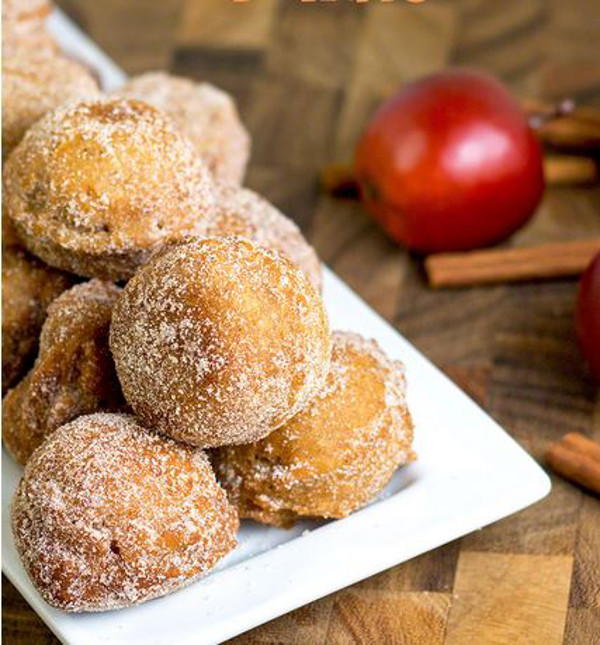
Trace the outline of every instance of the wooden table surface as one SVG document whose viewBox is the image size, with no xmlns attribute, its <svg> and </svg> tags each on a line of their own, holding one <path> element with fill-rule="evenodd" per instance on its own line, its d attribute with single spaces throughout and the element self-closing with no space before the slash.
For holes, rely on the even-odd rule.
<svg viewBox="0 0 600 645">
<path fill-rule="evenodd" d="M 575 280 L 433 292 L 424 283 L 419 262 L 387 240 L 358 205 L 320 195 L 316 178 L 321 165 L 349 157 L 358 133 L 376 104 L 402 82 L 450 64 L 476 65 L 498 74 L 519 94 L 552 98 L 570 95 L 600 106 L 600 69 L 597 49 L 600 33 L 599 0 L 430 0 L 417 6 L 402 2 L 331 2 L 194 0 L 65 0 L 59 3 L 131 74 L 158 67 L 216 83 L 234 94 L 255 142 L 247 184 L 265 194 L 301 225 L 323 259 L 367 301 L 484 406 L 537 459 L 550 441 L 573 429 L 600 438 L 600 409 L 596 393 L 582 366 L 573 329 Z M 234 639 L 238 643 L 336 643 L 511 644 L 600 643 L 600 505 L 598 499 L 555 477 L 551 494 L 543 501 L 518 514 L 309 605 Z M 600 190 L 595 188 L 549 190 L 533 222 L 514 237 L 512 245 L 600 234 Z M 42 643 L 56 641 L 7 580 L 3 588 L 5 643 Z"/>
</svg>

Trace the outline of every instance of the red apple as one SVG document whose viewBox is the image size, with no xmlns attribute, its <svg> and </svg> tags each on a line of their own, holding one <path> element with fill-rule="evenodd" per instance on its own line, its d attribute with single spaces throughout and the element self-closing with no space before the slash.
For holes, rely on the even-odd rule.
<svg viewBox="0 0 600 645">
<path fill-rule="evenodd" d="M 425 252 L 467 250 L 500 241 L 522 226 L 535 211 L 544 190 L 542 158 L 539 145 L 519 105 L 496 79 L 484 73 L 457 69 L 435 74 L 407 85 L 380 107 L 367 127 L 358 145 L 355 166 L 363 200 L 370 212 L 392 238 L 413 249 Z"/>
<path fill-rule="evenodd" d="M 590 367 L 592 374 L 598 383 L 600 383 L 600 252 L 590 264 L 582 276 L 579 288 L 576 313 L 576 323 L 578 335 L 582 352 Z"/>
</svg>

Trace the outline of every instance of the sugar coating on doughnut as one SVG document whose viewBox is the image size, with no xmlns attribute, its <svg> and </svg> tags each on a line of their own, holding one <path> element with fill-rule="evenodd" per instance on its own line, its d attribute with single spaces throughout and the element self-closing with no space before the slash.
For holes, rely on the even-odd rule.
<svg viewBox="0 0 600 645">
<path fill-rule="evenodd" d="M 30 20 L 45 19 L 51 11 L 51 3 L 47 0 L 3 0 L 2 5 L 2 16 L 3 22 L 26 22 Z"/>
<path fill-rule="evenodd" d="M 126 286 L 114 310 L 109 341 L 126 401 L 147 426 L 159 428 L 175 438 L 203 447 L 246 442 L 262 437 L 294 415 L 320 389 L 328 369 L 330 354 L 330 338 L 326 314 L 321 299 L 304 274 L 285 257 L 241 238 L 200 238 L 164 251 L 138 272 Z"/>
<path fill-rule="evenodd" d="M 235 102 L 229 94 L 208 83 L 198 83 L 185 78 L 170 75 L 163 72 L 149 72 L 132 79 L 124 86 L 115 92 L 119 96 L 145 101 L 163 111 L 173 119 L 180 131 L 188 137 L 213 174 L 216 179 L 241 184 L 243 179 L 250 152 L 250 138 L 239 117 Z"/>
<path fill-rule="evenodd" d="M 30 128 L 4 165 L 4 196 L 7 212 L 27 248 L 51 265 L 80 275 L 115 281 L 128 278 L 162 244 L 190 233 L 196 221 L 214 202 L 212 179 L 207 169 L 169 119 L 154 108 L 141 102 L 121 99 L 101 99 L 63 106 L 45 116 Z"/>
<path fill-rule="evenodd" d="M 387 358 L 376 343 L 353 333 L 334 332 L 332 360 L 326 384 L 316 397 L 294 418 L 262 440 L 247 445 L 222 447 L 212 453 L 218 478 L 238 508 L 240 516 L 279 526 L 290 526 L 299 516 L 343 517 L 372 500 L 388 482 L 395 469 L 414 458 L 411 447 L 413 428 L 405 397 L 405 381 L 403 364 Z"/>
<path fill-rule="evenodd" d="M 51 3 L 47 0 L 2 0 L 2 57 L 10 56 L 19 51 L 24 51 L 35 53 L 57 51 L 57 46 L 50 35 L 46 30 L 46 19 L 51 11 Z"/>
<path fill-rule="evenodd" d="M 125 405 L 108 346 L 108 336 L 112 310 L 121 290 L 111 283 L 92 280 L 65 291 L 50 304 L 40 335 L 39 354 L 31 370 L 4 398 L 2 404 L 2 433 L 5 447 L 18 463 L 25 464 L 35 449 L 58 427 L 80 415 L 98 411 L 123 409 Z"/>
<path fill-rule="evenodd" d="M 75 61 L 56 54 L 46 55 L 23 53 L 10 57 L 4 57 L 2 65 L 2 155 L 4 159 L 19 142 L 29 127 L 44 115 L 67 101 L 93 97 L 99 94 L 97 83 L 88 70 Z"/>
<path fill-rule="evenodd" d="M 55 607 L 69 611 L 102 611 L 128 606 L 172 592 L 205 574 L 236 545 L 237 516 L 217 482 L 204 452 L 146 430 L 131 415 L 95 414 L 81 417 L 57 430 L 34 454 L 27 465 L 12 505 L 12 523 L 16 546 L 28 575 L 46 602 Z"/>
<path fill-rule="evenodd" d="M 247 238 L 262 247 L 283 253 L 298 267 L 303 270 L 317 290 L 321 290 L 321 269 L 320 262 L 313 247 L 308 243 L 295 223 L 264 198 L 249 189 L 230 184 L 219 183 L 215 185 L 216 199 L 216 206 L 203 218 L 198 221 L 197 231 L 198 235 L 217 236 L 238 236 Z"/>
<path fill-rule="evenodd" d="M 65 290 L 72 286 L 74 277 L 46 265 L 15 244 L 15 240 L 6 239 L 4 233 L 6 229 L 3 225 L 2 293 L 2 393 L 21 378 L 33 362 L 37 351 L 39 335 L 50 303 Z"/>
</svg>

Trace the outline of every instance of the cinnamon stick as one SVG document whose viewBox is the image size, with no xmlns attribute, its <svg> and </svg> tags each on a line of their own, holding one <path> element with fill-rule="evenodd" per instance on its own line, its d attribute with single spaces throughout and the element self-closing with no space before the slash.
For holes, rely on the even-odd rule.
<svg viewBox="0 0 600 645">
<path fill-rule="evenodd" d="M 598 166 L 594 158 L 587 156 L 561 155 L 545 155 L 544 160 L 544 171 L 546 182 L 549 186 L 562 185 L 580 185 L 593 183 L 599 179 Z M 353 165 L 349 162 L 340 162 L 326 165 L 320 171 L 320 183 L 323 190 L 332 196 L 353 199 L 357 199 L 361 196 L 358 183 L 354 174 Z"/>
<path fill-rule="evenodd" d="M 320 183 L 324 190 L 329 194 L 338 197 L 344 197 L 358 199 L 359 195 L 359 186 L 354 174 L 353 164 L 349 162 L 344 163 L 343 162 L 330 164 L 322 168 L 320 175 Z"/>
<path fill-rule="evenodd" d="M 591 260 L 600 250 L 600 238 L 554 243 L 548 243 L 532 247 L 498 248 L 467 252 L 432 254 L 425 259 L 425 267 L 430 285 L 437 288 L 513 282 L 537 279 L 545 279 L 578 275 L 585 269 Z"/>
<path fill-rule="evenodd" d="M 588 489 L 600 494 L 600 444 L 578 433 L 569 433 L 556 442 L 551 444 L 546 453 L 545 458 L 549 466 L 558 474 L 583 486 Z"/>
<path fill-rule="evenodd" d="M 565 100 L 556 104 L 546 103 L 533 99 L 522 100 L 522 105 L 538 137 L 545 143 L 557 148 L 595 152 L 600 148 L 600 110 L 592 106 L 578 106 L 571 100 Z"/>
<path fill-rule="evenodd" d="M 544 173 L 546 181 L 549 185 L 582 185 L 594 183 L 598 178 L 598 166 L 593 158 L 581 156 L 559 155 L 552 155 L 544 157 Z"/>
<path fill-rule="evenodd" d="M 575 432 L 571 432 L 564 435 L 561 440 L 563 444 L 572 450 L 589 454 L 595 460 L 600 462 L 600 443 L 593 440 L 580 433 Z"/>
<path fill-rule="evenodd" d="M 557 103 L 548 102 L 530 98 L 521 100 L 522 108 L 528 116 L 532 116 L 539 115 L 545 117 L 556 118 L 570 116 L 576 119 L 595 123 L 600 126 L 600 108 L 592 106 L 580 105 L 576 104 L 572 99 L 566 99 Z"/>
<path fill-rule="evenodd" d="M 597 151 L 600 147 L 600 124 L 592 120 L 580 118 L 573 116 L 567 116 L 548 121 L 538 128 L 537 134 L 541 140 L 545 143 L 558 148 L 580 149 L 592 152 Z"/>
</svg>

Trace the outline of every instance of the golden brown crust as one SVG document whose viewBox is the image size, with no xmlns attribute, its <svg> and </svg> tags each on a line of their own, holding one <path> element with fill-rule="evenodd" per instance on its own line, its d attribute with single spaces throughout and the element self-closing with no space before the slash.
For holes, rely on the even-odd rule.
<svg viewBox="0 0 600 645">
<path fill-rule="evenodd" d="M 130 280 L 115 307 L 110 337 L 111 348 L 126 399 L 146 426 L 159 428 L 175 438 L 203 447 L 250 441 L 263 436 L 295 414 L 322 385 L 328 368 L 330 353 L 330 338 L 325 310 L 319 295 L 302 272 L 286 258 L 240 238 L 203 238 L 178 245 L 159 254 Z"/>
<path fill-rule="evenodd" d="M 6 162 L 4 173 L 4 196 L 7 213 L 26 247 L 49 264 L 80 275 L 116 281 L 129 278 L 158 246 L 191 233 L 195 223 L 214 202 L 212 181 L 208 171 L 170 121 L 149 105 L 135 101 L 102 99 L 64 106 L 46 115 L 31 128 Z"/>
<path fill-rule="evenodd" d="M 12 523 L 16 546 L 28 574 L 41 595 L 50 605 L 68 611 L 100 611 L 133 605 L 178 589 L 203 575 L 234 547 L 238 518 L 216 481 L 204 452 L 143 429 L 130 415 L 95 414 L 81 417 L 57 430 L 34 454 L 28 463 L 13 502 Z"/>
<path fill-rule="evenodd" d="M 23 244 L 19 238 L 14 226 L 6 214 L 6 210 L 3 203 L 2 214 L 2 249 L 14 247 L 24 250 Z"/>
<path fill-rule="evenodd" d="M 188 137 L 217 180 L 242 184 L 250 152 L 250 137 L 241 122 L 234 101 L 230 95 L 208 83 L 196 83 L 188 79 L 174 76 L 161 72 L 149 72 L 134 78 L 116 92 L 118 96 L 142 100 L 154 106 L 169 115 L 183 134 Z"/>
<path fill-rule="evenodd" d="M 290 526 L 300 516 L 343 517 L 365 505 L 382 490 L 397 467 L 414 458 L 411 447 L 413 431 L 410 415 L 406 405 L 404 371 L 400 363 L 390 361 L 373 341 L 368 341 L 355 334 L 336 332 L 333 336 L 333 348 L 331 366 L 325 387 L 310 404 L 286 424 L 258 442 L 241 446 L 229 446 L 213 451 L 212 456 L 218 478 L 238 508 L 240 516 L 279 526 Z"/>
<path fill-rule="evenodd" d="M 37 350 L 39 334 L 46 316 L 47 308 L 53 300 L 74 283 L 74 277 L 55 269 L 49 267 L 16 245 L 16 238 L 10 234 L 10 230 L 3 226 L 2 293 L 2 387 L 3 393 L 22 377 L 33 361 Z"/>
<path fill-rule="evenodd" d="M 4 57 L 2 64 L 2 156 L 4 160 L 21 140 L 27 129 L 48 112 L 71 100 L 78 100 L 99 95 L 97 83 L 87 69 L 73 60 L 56 54 L 43 55 L 38 52 L 21 52 L 9 57 Z"/>
<path fill-rule="evenodd" d="M 315 250 L 308 243 L 295 223 L 284 215 L 264 198 L 249 189 L 230 184 L 217 183 L 215 187 L 216 195 L 216 207 L 209 212 L 206 217 L 198 221 L 197 235 L 218 236 L 240 236 L 249 239 L 260 246 L 283 253 L 298 267 L 303 270 L 317 290 L 321 291 L 321 266 Z"/>
<path fill-rule="evenodd" d="M 3 441 L 9 453 L 21 464 L 25 464 L 35 449 L 57 428 L 80 415 L 98 411 L 123 409 L 124 403 L 108 346 L 108 335 L 112 309 L 120 291 L 115 285 L 93 280 L 86 283 L 77 285 L 60 295 L 48 308 L 48 316 L 41 331 L 39 356 L 27 376 L 4 397 L 2 405 Z"/>
</svg>

